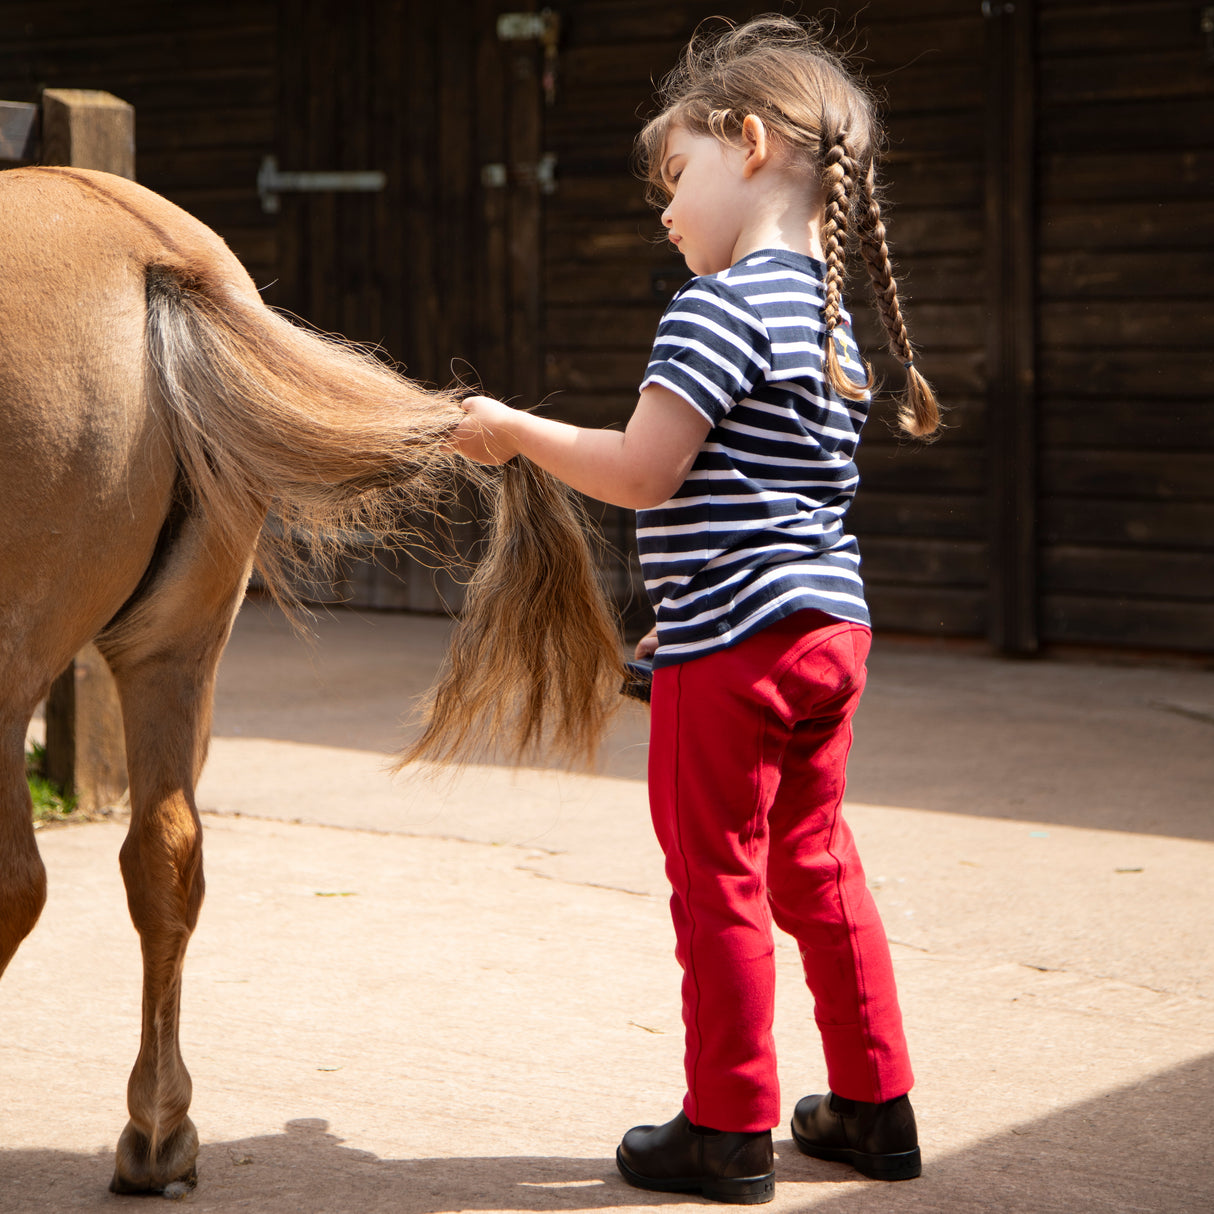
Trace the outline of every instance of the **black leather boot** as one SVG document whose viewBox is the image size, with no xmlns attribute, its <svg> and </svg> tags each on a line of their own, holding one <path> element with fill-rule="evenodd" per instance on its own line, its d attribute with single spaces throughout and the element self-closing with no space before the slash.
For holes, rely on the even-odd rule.
<svg viewBox="0 0 1214 1214">
<path fill-rule="evenodd" d="M 793 1138 L 803 1153 L 821 1159 L 848 1163 L 864 1175 L 874 1179 L 894 1181 L 918 1177 L 921 1173 L 921 1159 L 913 1110 L 906 1095 L 881 1103 L 854 1102 L 829 1093 L 804 1097 L 796 1106 L 791 1125 Z"/>
<path fill-rule="evenodd" d="M 617 1167 L 626 1181 L 635 1187 L 660 1192 L 697 1192 L 712 1200 L 740 1204 L 756 1204 L 772 1201 L 775 1189 L 771 1131 L 751 1133 L 717 1131 L 694 1126 L 682 1112 L 663 1126 L 637 1126 L 626 1133 L 617 1151 Z"/>
</svg>

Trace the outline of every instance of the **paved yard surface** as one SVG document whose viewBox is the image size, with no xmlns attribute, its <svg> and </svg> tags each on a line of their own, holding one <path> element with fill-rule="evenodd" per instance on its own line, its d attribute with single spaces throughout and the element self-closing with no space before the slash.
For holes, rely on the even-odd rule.
<svg viewBox="0 0 1214 1214">
<path fill-rule="evenodd" d="M 208 897 L 186 967 L 183 1040 L 202 1145 L 199 1186 L 180 1203 L 198 1211 L 292 1214 L 670 1210 L 715 1204 L 639 1193 L 617 1178 L 613 1148 L 629 1125 L 672 1117 L 682 1096 L 678 981 L 660 861 L 646 817 L 644 710 L 628 705 L 596 775 L 476 767 L 455 778 L 384 774 L 412 698 L 428 684 L 442 652 L 447 624 L 433 619 L 341 611 L 318 618 L 310 647 L 256 602 L 245 607 L 221 671 L 212 754 L 198 796 L 205 817 Z M 914 1095 L 926 1164 L 922 1180 L 885 1186 L 798 1154 L 786 1130 L 793 1103 L 824 1084 L 819 1048 L 794 949 L 781 939 L 778 1038 L 785 1091 L 773 1212 L 1205 1212 L 1214 1205 L 1214 673 L 1192 668 L 997 661 L 981 650 L 877 640 L 854 753 L 848 810 L 893 947 L 919 1080 Z M 132 1208 L 105 1192 L 138 1035 L 138 950 L 117 871 L 118 821 L 44 830 L 40 838 L 52 885 L 46 914 L 0 984 L 0 1208 L 4 1214 Z"/>
</svg>

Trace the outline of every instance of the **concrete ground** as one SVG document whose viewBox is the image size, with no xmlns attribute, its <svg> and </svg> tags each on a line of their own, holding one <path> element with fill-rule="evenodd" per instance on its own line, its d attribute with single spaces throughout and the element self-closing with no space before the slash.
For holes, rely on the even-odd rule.
<svg viewBox="0 0 1214 1214">
<path fill-rule="evenodd" d="M 311 648 L 256 602 L 244 609 L 221 671 L 211 757 L 198 794 L 205 819 L 208 897 L 186 966 L 182 1038 L 202 1144 L 199 1187 L 181 1200 L 198 1211 L 282 1214 L 674 1210 L 711 1203 L 634 1191 L 616 1176 L 613 1149 L 628 1126 L 672 1117 L 682 1096 L 678 979 L 659 855 L 646 817 L 644 710 L 627 704 L 597 775 L 476 767 L 453 779 L 384 773 L 412 697 L 430 682 L 447 630 L 439 619 L 341 611 L 318 618 Z M 998 661 L 980 650 L 877 639 L 853 754 L 848 813 L 891 939 L 913 1055 L 924 1177 L 888 1186 L 798 1154 L 786 1127 L 795 1100 L 823 1087 L 825 1071 L 794 948 L 780 939 L 777 1035 L 785 1091 L 773 1212 L 1193 1212 L 1214 1210 L 1214 673 L 1192 667 Z M 107 1194 L 127 1075 L 138 1045 L 139 953 L 117 872 L 120 820 L 50 829 L 39 836 L 51 879 L 48 908 L 0 986 L 0 1212 L 116 1210 L 137 1200 Z"/>
</svg>

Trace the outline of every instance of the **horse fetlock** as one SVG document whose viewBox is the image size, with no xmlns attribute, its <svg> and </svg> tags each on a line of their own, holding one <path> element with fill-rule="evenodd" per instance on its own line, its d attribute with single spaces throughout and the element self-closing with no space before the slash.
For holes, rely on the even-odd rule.
<svg viewBox="0 0 1214 1214">
<path fill-rule="evenodd" d="M 117 1147 L 115 1170 L 109 1189 L 116 1194 L 163 1193 L 168 1187 L 178 1185 L 193 1188 L 197 1180 L 196 1163 L 199 1146 L 197 1131 L 192 1121 L 187 1117 L 168 1135 L 160 1138 L 154 1147 L 152 1137 L 137 1127 L 133 1121 L 128 1123 L 121 1136 Z"/>
</svg>

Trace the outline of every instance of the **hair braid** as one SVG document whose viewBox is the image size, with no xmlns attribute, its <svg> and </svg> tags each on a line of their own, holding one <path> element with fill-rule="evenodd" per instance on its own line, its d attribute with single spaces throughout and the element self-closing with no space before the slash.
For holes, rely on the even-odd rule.
<svg viewBox="0 0 1214 1214">
<path fill-rule="evenodd" d="M 939 410 L 931 387 L 914 366 L 914 351 L 903 319 L 875 186 L 875 165 L 871 161 L 860 183 L 860 207 L 859 222 L 861 251 L 872 285 L 876 306 L 889 339 L 889 348 L 904 366 L 907 380 L 906 398 L 900 403 L 898 417 L 903 430 L 916 437 L 929 437 L 939 428 Z"/>
<path fill-rule="evenodd" d="M 857 400 L 871 387 L 872 377 L 865 366 L 865 381 L 859 382 L 847 375 L 839 364 L 838 353 L 834 335 L 842 313 L 842 295 L 846 270 L 846 254 L 851 235 L 851 218 L 855 205 L 855 165 L 841 137 L 830 144 L 823 157 L 822 178 L 826 199 L 822 239 L 826 262 L 825 294 L 823 312 L 828 337 L 825 353 L 825 368 L 828 381 L 842 396 Z"/>
</svg>

